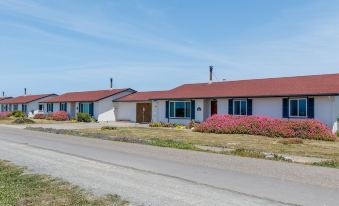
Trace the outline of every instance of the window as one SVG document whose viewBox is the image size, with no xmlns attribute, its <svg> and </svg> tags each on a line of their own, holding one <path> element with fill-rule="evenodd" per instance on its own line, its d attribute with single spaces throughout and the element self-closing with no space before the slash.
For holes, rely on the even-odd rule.
<svg viewBox="0 0 339 206">
<path fill-rule="evenodd" d="M 191 102 L 189 101 L 171 101 L 169 105 L 170 114 L 170 118 L 190 118 L 191 116 Z"/>
<path fill-rule="evenodd" d="M 60 111 L 63 111 L 67 112 L 67 103 L 60 103 Z"/>
<path fill-rule="evenodd" d="M 14 106 L 13 111 L 18 111 L 18 104 L 14 104 L 13 108 Z"/>
<path fill-rule="evenodd" d="M 289 102 L 289 109 L 290 107 L 289 113 L 291 117 L 306 117 L 307 115 L 307 100 L 304 98 L 300 98 L 302 99 L 290 99 Z"/>
<path fill-rule="evenodd" d="M 22 112 L 27 113 L 27 105 L 26 104 L 22 104 Z"/>
<path fill-rule="evenodd" d="M 233 111 L 234 109 L 233 114 L 236 115 L 247 115 L 247 100 L 234 100 L 233 102 L 234 106 L 233 104 Z"/>
<path fill-rule="evenodd" d="M 90 114 L 90 103 L 80 103 L 80 112 L 82 113 L 86 113 Z"/>
<path fill-rule="evenodd" d="M 47 103 L 47 112 L 53 112 L 53 103 Z"/>
<path fill-rule="evenodd" d="M 39 111 L 44 111 L 44 104 L 39 104 Z"/>
</svg>

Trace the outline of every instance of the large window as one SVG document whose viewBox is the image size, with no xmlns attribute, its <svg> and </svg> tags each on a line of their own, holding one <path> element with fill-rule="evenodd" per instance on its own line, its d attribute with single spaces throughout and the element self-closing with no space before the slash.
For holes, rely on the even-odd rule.
<svg viewBox="0 0 339 206">
<path fill-rule="evenodd" d="M 93 106 L 94 108 L 94 103 L 80 103 L 79 105 L 80 107 L 79 112 L 83 113 L 87 113 L 91 115 L 92 116 L 94 115 L 94 111 L 92 110 L 94 110 Z"/>
<path fill-rule="evenodd" d="M 233 111 L 234 109 L 233 114 L 236 115 L 247 115 L 247 100 L 234 100 L 233 102 L 234 106 L 233 104 Z"/>
<path fill-rule="evenodd" d="M 14 111 L 18 111 L 18 104 L 14 104 L 13 112 Z"/>
<path fill-rule="evenodd" d="M 47 103 L 47 112 L 53 112 L 53 103 Z"/>
<path fill-rule="evenodd" d="M 290 110 L 289 111 L 290 117 L 306 117 L 307 115 L 307 100 L 304 98 L 300 98 L 302 99 L 290 99 L 289 102 L 289 106 Z"/>
<path fill-rule="evenodd" d="M 169 108 L 170 114 L 169 118 L 191 118 L 191 102 L 189 101 L 171 101 L 169 105 L 171 107 Z"/>
<path fill-rule="evenodd" d="M 67 103 L 60 103 L 60 111 L 63 111 L 67 112 Z"/>
</svg>

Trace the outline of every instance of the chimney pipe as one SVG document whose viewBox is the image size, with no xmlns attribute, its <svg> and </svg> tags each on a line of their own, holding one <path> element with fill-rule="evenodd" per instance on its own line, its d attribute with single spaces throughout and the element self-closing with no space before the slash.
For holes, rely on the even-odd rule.
<svg viewBox="0 0 339 206">
<path fill-rule="evenodd" d="M 26 97 L 27 93 L 27 88 L 24 88 L 24 94 Z"/>
<path fill-rule="evenodd" d="M 110 78 L 110 89 L 113 89 L 113 78 Z"/>
<path fill-rule="evenodd" d="M 4 98 L 5 96 L 5 92 L 3 90 L 2 95 Z"/>
<path fill-rule="evenodd" d="M 213 66 L 210 66 L 209 69 L 210 74 L 209 81 L 210 85 L 213 81 Z"/>
</svg>

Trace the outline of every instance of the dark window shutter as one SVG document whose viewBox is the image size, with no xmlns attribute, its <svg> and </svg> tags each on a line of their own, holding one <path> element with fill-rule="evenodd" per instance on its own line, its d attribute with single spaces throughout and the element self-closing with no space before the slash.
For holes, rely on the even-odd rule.
<svg viewBox="0 0 339 206">
<path fill-rule="evenodd" d="M 194 120 L 195 118 L 195 102 L 193 99 L 191 102 L 191 119 Z"/>
<path fill-rule="evenodd" d="M 91 116 L 94 116 L 94 103 L 90 103 L 89 106 L 89 111 Z"/>
<path fill-rule="evenodd" d="M 247 115 L 252 115 L 252 99 L 247 99 Z"/>
<path fill-rule="evenodd" d="M 166 101 L 166 118 L 169 118 L 169 101 Z"/>
<path fill-rule="evenodd" d="M 229 99 L 228 103 L 229 101 L 228 106 L 228 114 L 233 115 L 233 99 Z"/>
<path fill-rule="evenodd" d="M 82 113 L 83 111 L 83 104 L 81 103 L 79 103 L 79 112 Z"/>
<path fill-rule="evenodd" d="M 289 98 L 283 98 L 282 102 L 283 100 L 283 118 L 289 118 Z"/>
<path fill-rule="evenodd" d="M 59 111 L 62 111 L 62 107 L 61 109 L 63 103 L 60 103 L 59 107 Z"/>
<path fill-rule="evenodd" d="M 67 102 L 65 102 L 64 107 L 65 105 L 64 111 L 67 112 Z"/>
<path fill-rule="evenodd" d="M 314 118 L 314 98 L 308 98 L 307 107 L 308 109 L 307 110 L 308 118 Z"/>
</svg>

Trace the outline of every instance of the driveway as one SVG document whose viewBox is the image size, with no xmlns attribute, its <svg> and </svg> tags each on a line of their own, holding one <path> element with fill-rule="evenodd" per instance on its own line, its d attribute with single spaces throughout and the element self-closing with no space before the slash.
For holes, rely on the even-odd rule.
<svg viewBox="0 0 339 206">
<path fill-rule="evenodd" d="M 59 135 L 0 127 L 0 153 L 1 159 L 6 159 L 18 164 L 26 166 L 34 171 L 44 173 L 63 178 L 73 183 L 99 194 L 111 193 L 120 195 L 136 205 L 285 205 L 338 205 L 339 199 L 339 170 L 280 162 L 205 153 L 116 142 L 87 138 Z"/>
</svg>

